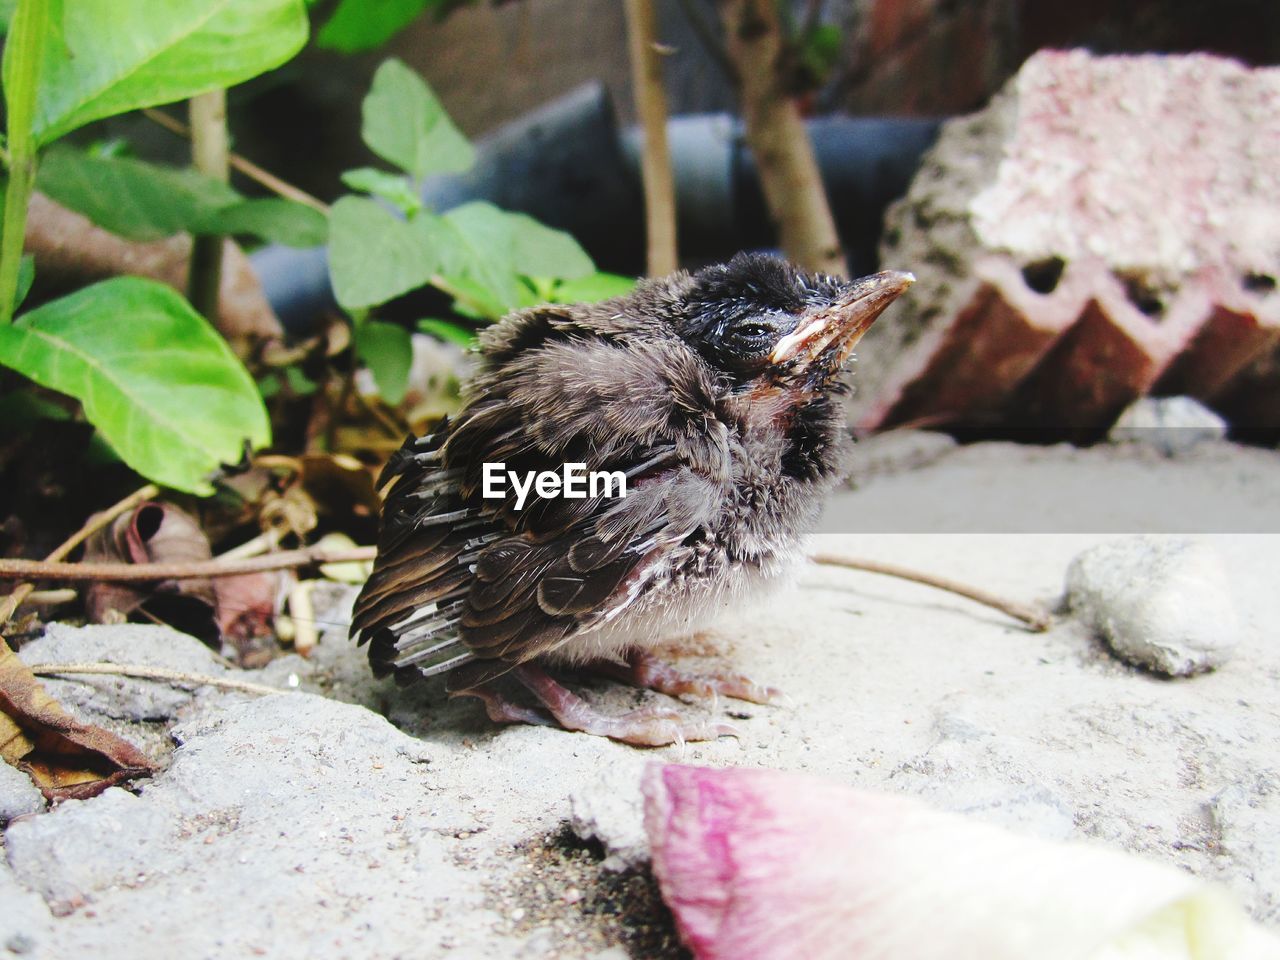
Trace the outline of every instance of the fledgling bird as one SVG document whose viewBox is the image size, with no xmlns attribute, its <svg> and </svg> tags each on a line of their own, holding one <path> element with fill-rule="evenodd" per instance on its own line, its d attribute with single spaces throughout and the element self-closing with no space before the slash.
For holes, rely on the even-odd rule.
<svg viewBox="0 0 1280 960">
<path fill-rule="evenodd" d="M 389 462 L 378 485 L 388 489 L 374 570 L 356 602 L 352 628 L 380 676 L 394 671 L 400 680 L 446 672 L 449 694 L 479 697 L 494 721 L 545 723 L 647 746 L 715 737 L 733 730 L 723 722 L 688 720 L 675 711 L 647 707 L 619 716 L 603 715 L 554 679 L 545 667 L 589 666 L 666 694 L 717 693 L 762 702 L 773 692 L 739 677 L 689 676 L 657 660 L 647 648 L 694 632 L 729 605 L 758 595 L 802 560 L 801 539 L 841 476 L 850 438 L 840 406 L 841 372 L 858 338 L 914 278 L 889 271 L 851 282 L 803 273 L 778 258 L 741 254 L 726 264 L 641 283 L 627 296 L 595 304 L 541 306 L 514 313 L 480 335 L 481 368 L 465 392 L 465 408 L 430 435 L 408 440 Z M 627 495 L 573 499 L 530 494 L 520 510 L 514 489 L 503 499 L 482 497 L 485 462 L 516 472 L 560 471 L 566 462 L 625 474 Z M 540 704 L 529 708 L 505 696 L 494 681 L 508 673 L 529 690 Z"/>
</svg>

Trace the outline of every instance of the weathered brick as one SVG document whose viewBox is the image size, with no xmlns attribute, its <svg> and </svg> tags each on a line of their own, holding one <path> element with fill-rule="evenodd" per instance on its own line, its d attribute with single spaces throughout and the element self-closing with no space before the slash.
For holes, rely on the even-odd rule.
<svg viewBox="0 0 1280 960">
<path fill-rule="evenodd" d="M 1084 52 L 1046 52 L 1035 55 L 985 111 L 947 123 L 908 193 L 889 213 L 881 259 L 885 265 L 917 272 L 918 282 L 895 310 L 873 328 L 860 347 L 854 415 L 864 429 L 907 423 L 1027 426 L 1101 432 L 1134 398 L 1150 391 L 1185 393 L 1216 407 L 1241 426 L 1280 427 L 1280 296 L 1275 287 L 1280 251 L 1280 69 L 1253 69 L 1211 56 L 1095 58 Z M 1273 399 L 1250 404 L 1245 395 Z"/>
</svg>

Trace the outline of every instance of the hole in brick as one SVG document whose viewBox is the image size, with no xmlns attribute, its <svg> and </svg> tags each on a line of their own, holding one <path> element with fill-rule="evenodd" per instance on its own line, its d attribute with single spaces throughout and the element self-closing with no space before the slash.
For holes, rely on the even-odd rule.
<svg viewBox="0 0 1280 960">
<path fill-rule="evenodd" d="M 1118 277 L 1124 285 L 1127 297 L 1132 304 L 1142 313 L 1153 318 L 1158 318 L 1164 313 L 1165 305 L 1158 292 L 1146 277 L 1136 274 L 1122 274 Z"/>
<path fill-rule="evenodd" d="M 1030 289 L 1041 294 L 1050 294 L 1055 290 L 1061 279 L 1065 268 L 1065 261 L 1059 257 L 1052 257 L 1026 264 L 1021 271 L 1024 281 Z"/>
<path fill-rule="evenodd" d="M 1275 290 L 1277 282 L 1275 276 L 1259 273 L 1248 273 L 1242 279 L 1242 286 L 1248 291 L 1260 294 L 1266 294 Z"/>
</svg>

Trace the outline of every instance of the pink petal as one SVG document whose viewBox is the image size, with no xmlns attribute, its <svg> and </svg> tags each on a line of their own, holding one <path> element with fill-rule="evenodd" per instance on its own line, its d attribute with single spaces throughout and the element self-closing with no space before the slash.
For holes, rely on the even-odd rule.
<svg viewBox="0 0 1280 960">
<path fill-rule="evenodd" d="M 686 944 L 703 960 L 770 960 L 786 958 L 865 960 L 1101 960 L 1116 958 L 1272 957 L 1277 947 L 1223 892 L 1171 867 L 1083 844 L 1054 844 L 1022 837 L 959 816 L 936 812 L 914 800 L 847 788 L 810 777 L 776 771 L 652 765 L 645 774 L 646 826 L 652 848 L 654 870 Z"/>
</svg>

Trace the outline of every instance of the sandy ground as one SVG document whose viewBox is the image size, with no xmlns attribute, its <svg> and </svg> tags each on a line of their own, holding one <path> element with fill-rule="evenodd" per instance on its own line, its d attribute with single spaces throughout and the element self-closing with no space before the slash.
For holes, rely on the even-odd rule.
<svg viewBox="0 0 1280 960">
<path fill-rule="evenodd" d="M 1224 556 L 1243 628 L 1234 658 L 1217 672 L 1185 680 L 1163 680 L 1119 662 L 1080 625 L 1064 617 L 1041 635 L 967 600 L 896 579 L 828 568 L 806 570 L 795 586 L 755 611 L 729 610 L 715 632 L 681 647 L 688 660 L 723 662 L 787 692 L 785 706 L 690 705 L 737 717 L 742 738 L 647 751 L 546 728 L 494 728 L 471 700 L 444 704 L 434 685 L 404 691 L 370 680 L 361 654 L 344 641 L 340 590 L 323 616 L 334 623 L 309 662 L 291 655 L 274 663 L 258 678 L 310 692 L 274 697 L 172 690 L 156 683 L 108 678 L 49 682 L 50 690 L 81 714 L 126 732 L 166 765 L 152 781 L 43 814 L 21 781 L 0 770 L 0 811 L 9 817 L 0 876 L 0 948 L 24 956 L 60 958 L 91 950 L 101 957 L 608 957 L 681 955 L 647 873 L 637 805 L 639 773 L 646 763 L 674 761 L 806 770 L 849 784 L 920 796 L 937 805 L 1043 836 L 1088 838 L 1166 862 L 1227 885 L 1260 922 L 1280 928 L 1280 590 L 1280 535 L 1220 532 L 1203 534 Z M 1054 454 L 1000 446 L 937 453 L 863 471 L 858 491 L 842 494 L 830 525 L 845 529 L 908 494 L 920 529 L 947 529 L 958 478 L 987 457 L 991 502 L 1011 503 L 1078 467 L 1102 482 L 1137 469 L 1154 485 L 1179 474 L 1196 491 L 1232 491 L 1228 478 L 1246 477 L 1259 529 L 1272 529 L 1280 499 L 1280 456 L 1219 445 L 1178 463 L 1104 450 Z M 1118 516 L 1088 533 L 829 533 L 819 546 L 947 574 L 1011 597 L 1055 604 L 1070 559 L 1089 545 L 1151 524 Z M 225 670 L 196 642 L 157 628 L 59 628 L 22 651 L 26 660 L 128 659 L 220 674 Z M 595 683 L 590 695 L 616 710 L 652 696 Z"/>
</svg>

